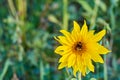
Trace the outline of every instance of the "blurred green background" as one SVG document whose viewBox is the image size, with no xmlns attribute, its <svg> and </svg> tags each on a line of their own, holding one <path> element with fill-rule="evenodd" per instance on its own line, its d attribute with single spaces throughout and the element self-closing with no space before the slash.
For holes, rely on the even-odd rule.
<svg viewBox="0 0 120 80">
<path fill-rule="evenodd" d="M 95 71 L 94 73 L 90 72 L 84 77 L 82 77 L 82 80 L 120 80 L 120 26 L 120 0 L 0 0 L 0 80 L 76 80 L 73 75 L 71 69 L 65 69 L 59 70 L 57 69 L 58 65 L 58 60 L 60 56 L 54 53 L 54 49 L 60 44 L 56 42 L 53 37 L 59 35 L 60 35 L 59 29 L 64 29 L 70 31 L 71 31 L 73 26 L 73 20 L 79 21 L 80 25 L 84 24 L 83 23 L 83 17 L 87 20 L 87 24 L 89 27 L 89 29 L 95 29 L 96 31 L 97 32 L 103 29 L 107 29 L 107 33 L 106 35 L 100 43 L 102 44 L 109 49 L 113 51 L 112 52 L 104 56 L 103 56 L 105 63 L 103 64 L 98 63 L 94 63 L 95 67 Z"/>
</svg>

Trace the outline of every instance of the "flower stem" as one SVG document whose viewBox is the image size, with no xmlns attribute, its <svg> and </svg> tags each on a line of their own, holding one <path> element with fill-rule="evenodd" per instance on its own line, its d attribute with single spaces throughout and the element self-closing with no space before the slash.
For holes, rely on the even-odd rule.
<svg viewBox="0 0 120 80">
<path fill-rule="evenodd" d="M 68 5 L 68 0 L 63 0 L 63 29 L 68 30 L 68 11 L 67 13 Z"/>
<path fill-rule="evenodd" d="M 108 79 L 107 74 L 107 68 L 106 59 L 106 55 L 104 55 L 104 62 L 105 60 L 104 67 L 104 80 L 107 80 Z"/>
<path fill-rule="evenodd" d="M 81 77 L 81 73 L 79 71 L 78 76 L 78 80 L 82 80 Z"/>
</svg>

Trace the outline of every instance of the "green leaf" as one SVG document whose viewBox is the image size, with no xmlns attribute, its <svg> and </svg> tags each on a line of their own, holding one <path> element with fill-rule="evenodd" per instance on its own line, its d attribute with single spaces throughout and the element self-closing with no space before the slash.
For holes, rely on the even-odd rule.
<svg viewBox="0 0 120 80">
<path fill-rule="evenodd" d="M 99 6 L 103 12 L 106 12 L 107 9 L 106 4 L 101 1 L 99 5 Z"/>
<path fill-rule="evenodd" d="M 76 78 L 72 78 L 71 80 L 78 80 Z"/>
<path fill-rule="evenodd" d="M 48 20 L 61 26 L 62 26 L 62 25 L 58 19 L 53 15 L 48 15 Z"/>
<path fill-rule="evenodd" d="M 78 3 L 81 4 L 81 5 L 87 12 L 92 13 L 92 11 L 93 11 L 91 7 L 87 2 L 86 0 L 77 0 Z"/>
<path fill-rule="evenodd" d="M 5 63 L 3 71 L 0 75 L 0 80 L 3 80 L 4 77 L 7 72 L 8 68 L 11 64 L 10 60 L 8 58 Z"/>
<path fill-rule="evenodd" d="M 96 80 L 98 79 L 92 78 L 89 80 Z"/>
</svg>

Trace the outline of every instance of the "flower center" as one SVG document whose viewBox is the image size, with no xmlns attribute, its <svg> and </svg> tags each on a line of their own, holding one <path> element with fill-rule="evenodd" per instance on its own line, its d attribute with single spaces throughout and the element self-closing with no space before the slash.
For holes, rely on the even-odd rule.
<svg viewBox="0 0 120 80">
<path fill-rule="evenodd" d="M 82 43 L 80 42 L 78 42 L 75 47 L 75 50 L 79 51 L 82 50 Z"/>
</svg>

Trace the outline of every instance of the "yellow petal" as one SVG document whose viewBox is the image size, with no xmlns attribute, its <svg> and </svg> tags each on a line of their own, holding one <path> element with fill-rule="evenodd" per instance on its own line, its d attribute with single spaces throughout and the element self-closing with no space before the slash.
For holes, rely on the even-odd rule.
<svg viewBox="0 0 120 80">
<path fill-rule="evenodd" d="M 69 45 L 70 45 L 67 40 L 66 37 L 62 36 L 58 36 L 59 40 L 63 43 Z"/>
<path fill-rule="evenodd" d="M 86 72 L 86 65 L 82 65 L 82 71 L 81 71 L 83 76 L 87 75 L 85 74 Z"/>
<path fill-rule="evenodd" d="M 86 62 L 88 58 L 89 60 L 88 54 L 85 52 L 86 53 L 82 54 L 82 64 L 81 71 L 83 76 L 85 76 L 87 71 L 85 70 L 87 70 L 87 66 L 88 62 Z"/>
<path fill-rule="evenodd" d="M 96 41 L 100 41 L 105 34 L 106 34 L 106 30 L 103 30 L 98 33 L 94 35 L 93 40 Z"/>
<path fill-rule="evenodd" d="M 66 47 L 64 46 L 59 46 L 55 49 L 55 53 L 63 52 L 64 51 Z"/>
<path fill-rule="evenodd" d="M 87 44 L 87 48 L 88 52 L 93 53 L 102 54 L 106 54 L 110 52 L 112 52 L 106 48 L 105 47 L 100 45 L 101 44 L 95 43 L 91 43 L 93 42 Z M 93 46 L 93 47 L 92 48 L 92 46 Z"/>
<path fill-rule="evenodd" d="M 74 65 L 73 68 L 73 74 L 76 78 L 76 73 L 78 70 L 78 69 L 77 65 Z"/>
<path fill-rule="evenodd" d="M 81 35 L 85 36 L 88 32 L 88 28 L 86 24 L 86 21 L 84 19 L 84 25 L 82 27 L 81 31 Z"/>
<path fill-rule="evenodd" d="M 69 68 L 74 65 L 74 64 L 76 60 L 76 55 L 75 54 L 71 54 L 68 58 L 68 68 Z"/>
<path fill-rule="evenodd" d="M 55 53 L 62 55 L 69 53 L 71 50 L 68 46 L 60 46 L 55 49 Z"/>
<path fill-rule="evenodd" d="M 95 30 L 90 30 L 87 35 L 85 39 L 84 40 L 85 43 L 92 42 L 94 40 L 92 38 L 94 35 Z"/>
<path fill-rule="evenodd" d="M 60 64 L 58 68 L 59 69 L 61 69 L 67 66 L 67 62 L 64 62 L 60 63 Z"/>
<path fill-rule="evenodd" d="M 87 66 L 90 71 L 94 72 L 94 65 L 93 65 L 91 60 L 90 59 L 86 59 L 87 62 Z"/>
<path fill-rule="evenodd" d="M 79 55 L 77 55 L 77 61 L 76 65 L 77 65 L 80 71 L 81 71 L 82 67 L 81 64 L 82 66 L 83 61 L 81 56 Z"/>
<path fill-rule="evenodd" d="M 98 44 L 97 43 L 98 48 L 97 52 L 100 54 L 106 54 L 110 52 L 111 52 L 111 51 L 105 48 L 105 47 Z"/>
<path fill-rule="evenodd" d="M 66 51 L 57 53 L 58 54 L 60 54 L 62 56 L 66 54 L 68 54 L 72 51 L 69 49 L 67 50 Z"/>
<path fill-rule="evenodd" d="M 59 37 L 55 37 L 54 35 L 54 39 L 59 42 L 62 43 L 58 38 Z"/>
<path fill-rule="evenodd" d="M 59 53 L 57 54 L 64 52 L 64 50 L 67 50 L 68 48 L 64 46 L 59 46 L 55 49 L 55 53 Z"/>
<path fill-rule="evenodd" d="M 54 37 L 55 39 L 56 40 L 63 45 L 69 45 L 70 47 L 70 44 L 66 39 L 64 36 L 57 36 L 59 37 Z"/>
<path fill-rule="evenodd" d="M 68 56 L 69 58 L 70 53 L 63 55 L 59 60 L 59 62 L 63 62 L 68 61 Z"/>
<path fill-rule="evenodd" d="M 70 33 L 65 30 L 60 30 L 60 32 L 66 36 L 68 42 L 72 44 L 74 40 L 71 35 Z"/>
<path fill-rule="evenodd" d="M 73 21 L 74 26 L 73 33 L 74 31 L 79 33 L 80 32 L 80 28 L 79 24 L 75 21 Z"/>
<path fill-rule="evenodd" d="M 104 63 L 103 59 L 102 58 L 99 54 L 91 54 L 91 57 L 94 62 L 97 62 Z"/>
<path fill-rule="evenodd" d="M 60 30 L 61 33 L 67 37 L 70 37 L 71 35 L 68 31 L 64 30 Z"/>
<path fill-rule="evenodd" d="M 73 21 L 74 27 L 72 31 L 72 35 L 77 41 L 79 39 L 80 35 L 80 28 L 79 24 L 75 21 Z"/>
<path fill-rule="evenodd" d="M 93 37 L 95 30 L 90 30 L 92 31 L 89 31 L 87 36 L 89 40 L 92 36 Z"/>
</svg>

